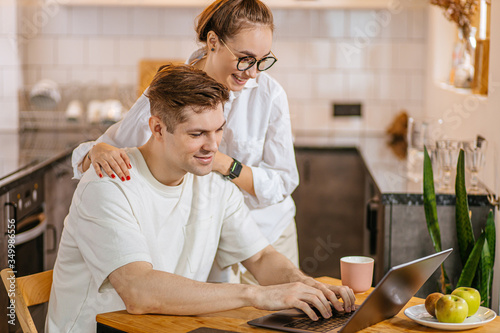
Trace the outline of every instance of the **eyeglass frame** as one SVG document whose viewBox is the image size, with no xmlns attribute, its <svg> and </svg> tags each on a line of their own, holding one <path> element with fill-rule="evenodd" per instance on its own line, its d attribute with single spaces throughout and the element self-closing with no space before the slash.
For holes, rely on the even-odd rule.
<svg viewBox="0 0 500 333">
<path fill-rule="evenodd" d="M 219 38 L 221 42 L 226 48 L 238 61 L 236 68 L 240 71 L 244 71 L 248 70 L 257 64 L 257 69 L 262 72 L 267 70 L 271 68 L 278 60 L 277 58 L 271 50 L 270 51 L 271 56 L 267 56 L 259 60 L 257 60 L 254 56 L 250 56 L 238 57 L 233 53 L 223 40 L 222 38 Z M 247 58 L 252 58 L 254 59 L 254 63 L 246 68 L 242 70 L 239 67 L 240 62 L 244 59 L 246 59 Z M 273 58 L 275 61 L 267 68 L 263 70 L 259 70 L 259 66 L 261 62 L 269 58 Z"/>
</svg>

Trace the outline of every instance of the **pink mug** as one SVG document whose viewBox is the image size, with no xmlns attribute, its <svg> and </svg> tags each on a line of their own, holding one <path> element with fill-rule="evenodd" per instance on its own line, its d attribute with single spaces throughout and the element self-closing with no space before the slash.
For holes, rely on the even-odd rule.
<svg viewBox="0 0 500 333">
<path fill-rule="evenodd" d="M 349 287 L 353 289 L 354 293 L 361 293 L 366 292 L 370 288 L 372 284 L 374 264 L 374 259 L 369 257 L 361 256 L 348 256 L 340 258 L 341 270 L 341 276 L 342 284 Z"/>
</svg>

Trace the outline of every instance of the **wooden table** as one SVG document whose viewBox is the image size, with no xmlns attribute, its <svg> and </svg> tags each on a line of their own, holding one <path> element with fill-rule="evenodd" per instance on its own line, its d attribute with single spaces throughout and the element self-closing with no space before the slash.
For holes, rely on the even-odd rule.
<svg viewBox="0 0 500 333">
<path fill-rule="evenodd" d="M 239 309 L 197 316 L 144 315 L 132 315 L 124 311 L 111 312 L 97 315 L 98 333 L 111 332 L 115 333 L 121 331 L 133 333 L 158 332 L 188 332 L 200 327 L 207 327 L 236 332 L 271 332 L 275 333 L 278 331 L 258 328 L 248 325 L 247 321 L 269 314 L 272 311 L 259 310 L 252 307 L 246 307 Z M 360 331 L 365 333 L 392 332 L 435 332 L 439 330 L 422 326 L 406 317 L 403 312 L 408 307 L 424 303 L 424 299 L 413 297 L 404 308 L 394 317 Z M 494 321 L 470 331 L 476 333 L 500 333 L 500 317 L 496 317 Z M 340 280 L 322 276 L 319 281 L 335 285 L 340 285 Z M 372 290 L 365 293 L 356 295 L 359 303 L 363 302 Z M 445 332 L 455 332 L 453 331 L 441 331 Z"/>
</svg>

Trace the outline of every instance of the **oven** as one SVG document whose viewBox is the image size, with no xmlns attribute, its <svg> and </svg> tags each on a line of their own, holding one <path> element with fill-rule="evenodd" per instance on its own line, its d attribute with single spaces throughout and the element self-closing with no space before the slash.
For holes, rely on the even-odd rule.
<svg viewBox="0 0 500 333">
<path fill-rule="evenodd" d="M 46 215 L 44 211 L 45 206 L 43 173 L 34 173 L 17 181 L 11 189 L 0 197 L 0 202 L 2 209 L 1 267 L 9 267 L 13 269 L 18 277 L 33 274 L 48 269 L 46 263 L 46 254 L 55 250 L 57 242 L 55 228 L 47 223 Z M 42 332 L 45 319 L 46 305 L 41 305 L 30 308 L 36 325 L 40 332 Z M 0 296 L 2 306 L 0 313 L 2 317 L 7 317 L 5 302 L 8 302 L 4 287 Z M 19 324 L 14 326 L 6 323 L 6 326 L 0 326 L 0 332 L 21 332 Z M 47 244 L 46 239 L 52 240 L 51 244 Z M 3 319 L 0 324 L 5 325 Z"/>
</svg>

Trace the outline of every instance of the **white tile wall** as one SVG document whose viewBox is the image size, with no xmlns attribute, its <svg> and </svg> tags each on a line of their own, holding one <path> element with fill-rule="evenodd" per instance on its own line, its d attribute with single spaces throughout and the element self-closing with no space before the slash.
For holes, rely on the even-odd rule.
<svg viewBox="0 0 500 333">
<path fill-rule="evenodd" d="M 333 52 L 335 56 L 335 60 L 331 66 L 340 69 L 358 69 L 363 68 L 367 60 L 366 57 L 366 51 L 370 44 L 363 44 L 357 43 L 355 39 L 341 41 L 333 46 L 334 49 Z"/>
<path fill-rule="evenodd" d="M 15 1 L 2 1 L 0 4 L 0 33 L 3 35 L 15 34 L 16 32 L 15 14 L 14 7 Z"/>
<path fill-rule="evenodd" d="M 286 81 L 285 83 L 287 94 L 297 99 L 312 99 L 313 91 L 313 87 L 312 74 L 307 71 L 298 71 L 291 71 L 285 74 Z"/>
<path fill-rule="evenodd" d="M 403 101 L 408 99 L 407 92 L 408 91 L 406 81 L 407 75 L 399 73 L 385 73 L 380 75 L 377 86 L 379 89 L 379 95 L 381 100 L 393 101 L 396 100 L 403 100 Z"/>
<path fill-rule="evenodd" d="M 318 36 L 325 38 L 340 38 L 346 36 L 346 13 L 341 10 L 327 10 L 323 11 L 317 11 L 317 26 Z"/>
<path fill-rule="evenodd" d="M 70 30 L 73 35 L 95 35 L 102 34 L 105 19 L 103 17 L 103 9 L 99 7 L 74 7 L 71 9 Z M 130 24 L 130 21 L 127 23 Z"/>
<path fill-rule="evenodd" d="M 65 37 L 57 39 L 57 57 L 55 61 L 56 64 L 64 66 L 67 65 L 69 66 L 74 65 L 78 66 L 83 65 L 88 63 L 88 39 L 81 37 Z"/>
<path fill-rule="evenodd" d="M 17 94 L 19 85 L 20 63 L 20 56 L 17 45 L 17 28 L 15 18 L 17 14 L 17 6 L 16 1 L 10 0 L 2 0 L 0 3 L 0 130 L 13 130 L 17 129 L 18 123 L 18 99 Z"/>
<path fill-rule="evenodd" d="M 395 14 L 387 10 L 303 10 L 277 9 L 273 11 L 276 28 L 272 50 L 280 61 L 269 71 L 283 86 L 288 93 L 293 129 L 319 129 L 323 130 L 362 129 L 372 131 L 383 131 L 394 115 L 403 107 L 414 113 L 422 112 L 426 44 L 426 31 L 427 13 L 425 9 L 405 9 Z M 43 78 L 51 78 L 61 83 L 72 82 L 93 82 L 137 84 L 137 63 L 143 58 L 185 59 L 198 46 L 194 30 L 195 18 L 203 8 L 77 7 L 62 7 L 50 14 L 50 19 L 34 31 L 30 31 L 27 39 L 23 63 L 25 81 L 29 85 Z M 331 104 L 336 101 L 362 102 L 364 115 L 357 119 L 332 119 Z M 24 8 L 23 16 L 29 21 L 41 8 Z"/>
<path fill-rule="evenodd" d="M 276 40 L 273 44 L 272 49 L 275 54 L 280 61 L 272 67 L 277 67 L 286 70 L 294 70 L 302 67 L 304 62 L 307 60 L 304 57 L 306 40 L 300 40 L 294 39 L 284 38 L 280 40 Z"/>
<path fill-rule="evenodd" d="M 424 98 L 424 82 L 425 84 L 424 75 L 420 72 L 416 72 L 418 73 L 412 74 L 407 76 L 408 98 L 410 101 L 417 102 L 422 101 Z"/>
<path fill-rule="evenodd" d="M 70 79 L 71 67 L 67 66 L 62 66 L 56 65 L 58 66 L 41 66 L 39 78 L 49 79 L 62 85 L 70 83 Z M 39 79 L 35 80 L 38 81 Z"/>
<path fill-rule="evenodd" d="M 54 38 L 47 36 L 39 35 L 34 38 L 29 40 L 28 41 L 26 50 L 27 54 L 27 64 L 32 65 L 51 66 L 56 65 L 56 61 L 57 45 L 58 40 Z"/>
<path fill-rule="evenodd" d="M 376 12 L 375 19 L 378 24 L 382 27 L 380 36 L 384 38 L 397 39 L 404 39 L 408 38 L 409 33 L 408 20 L 408 15 L 409 11 L 404 10 L 396 13 L 392 13 L 386 10 L 381 10 Z"/>
<path fill-rule="evenodd" d="M 63 6 L 58 6 L 54 7 L 50 6 L 51 7 L 45 7 L 42 12 L 45 13 L 45 23 L 40 26 L 42 35 L 43 34 L 62 35 L 66 35 L 70 33 L 70 29 L 72 20 L 70 14 L 71 16 L 71 8 Z M 57 1 L 47 1 L 46 4 L 57 4 Z M 31 21 L 33 22 L 35 18 L 31 17 Z"/>
<path fill-rule="evenodd" d="M 322 71 L 315 76 L 314 85 L 315 97 L 320 98 L 326 100 L 341 100 L 347 98 L 346 76 L 342 72 L 331 70 L 325 70 L 327 71 Z"/>
<path fill-rule="evenodd" d="M 378 41 L 372 43 L 366 47 L 365 52 L 366 60 L 365 64 L 366 68 L 381 70 L 391 70 L 394 65 L 393 60 L 393 44 L 384 41 L 379 43 Z"/>
<path fill-rule="evenodd" d="M 0 62 L 1 66 L 15 66 L 18 62 L 18 56 L 16 41 L 15 37 L 12 35 L 1 35 L 0 44 Z"/>
<path fill-rule="evenodd" d="M 329 69 L 331 65 L 333 59 L 331 50 L 332 46 L 328 40 L 324 39 L 315 38 L 306 42 L 304 46 L 304 55 L 301 63 L 303 68 L 310 69 Z"/>
<path fill-rule="evenodd" d="M 147 44 L 145 40 L 141 38 L 134 39 L 120 39 L 118 45 L 118 60 L 117 64 L 121 66 L 132 66 L 137 65 L 139 59 L 144 58 L 148 55 L 148 51 L 146 47 Z"/>
<path fill-rule="evenodd" d="M 180 50 L 181 44 L 179 39 L 175 39 L 162 37 L 163 38 L 153 38 L 148 40 L 149 57 L 159 59 L 183 59 L 187 56 L 180 54 Z"/>
<path fill-rule="evenodd" d="M 139 36 L 156 36 L 161 34 L 163 27 L 164 20 L 162 18 L 163 10 L 156 8 L 136 8 L 132 13 L 132 35 Z"/>
<path fill-rule="evenodd" d="M 106 37 L 97 37 L 95 38 L 89 38 L 88 41 L 87 53 L 86 57 L 88 62 L 87 62 L 89 66 L 113 66 L 117 63 L 118 59 L 118 55 L 117 42 L 116 38 Z"/>
<path fill-rule="evenodd" d="M 110 36 L 127 36 L 132 33 L 132 9 L 127 8 L 113 7 L 106 7 L 102 9 L 102 19 L 103 35 L 106 36 L 112 35 Z M 78 15 L 78 12 L 74 12 L 74 15 Z"/>
<path fill-rule="evenodd" d="M 194 30 L 195 24 L 195 19 L 198 14 L 201 13 L 202 9 L 184 8 L 168 8 L 163 11 L 161 18 L 163 26 L 163 35 L 168 36 L 195 38 L 195 34 Z"/>
<path fill-rule="evenodd" d="M 396 68 L 401 69 L 414 69 L 423 70 L 425 67 L 425 48 L 422 46 L 425 44 L 421 43 L 398 43 L 394 45 L 393 52 L 394 50 L 393 56 L 395 60 L 395 64 Z"/>
<path fill-rule="evenodd" d="M 349 73 L 348 77 L 347 94 L 347 98 L 353 101 L 361 101 L 365 99 L 377 99 L 379 96 L 377 89 L 380 83 L 376 78 L 376 76 L 373 72 L 367 71 L 360 71 Z"/>
</svg>

